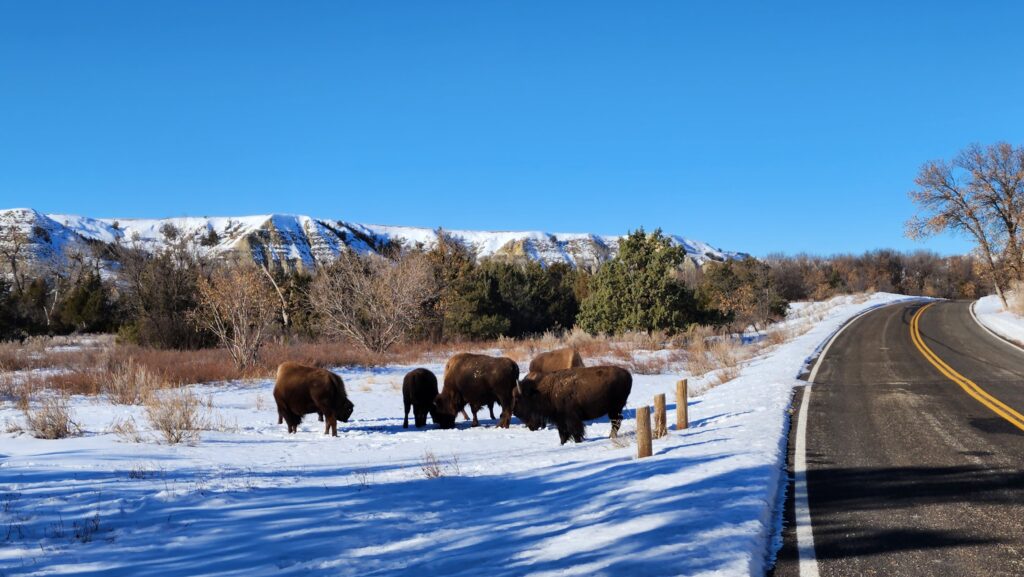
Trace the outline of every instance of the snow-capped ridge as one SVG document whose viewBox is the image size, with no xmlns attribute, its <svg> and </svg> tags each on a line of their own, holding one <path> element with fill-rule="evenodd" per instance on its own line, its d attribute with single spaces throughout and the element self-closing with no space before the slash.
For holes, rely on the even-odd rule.
<svg viewBox="0 0 1024 577">
<path fill-rule="evenodd" d="M 217 257 L 247 256 L 260 263 L 271 262 L 289 269 L 312 269 L 334 259 L 343 251 L 352 250 L 362 254 L 378 253 L 392 245 L 431 248 L 436 243 L 437 231 L 430 228 L 355 223 L 301 215 L 276 213 L 235 217 L 176 217 L 159 219 L 101 218 L 61 214 L 44 214 L 30 208 L 0 210 L 0 225 L 14 221 L 29 237 L 35 254 L 61 252 L 74 245 L 88 243 L 134 243 L 145 249 L 156 249 L 173 240 L 167 235 L 175 233 L 195 240 L 202 251 Z M 481 231 L 444 229 L 448 234 L 472 250 L 479 259 L 494 258 L 513 261 L 534 261 L 547 265 L 562 263 L 591 270 L 615 255 L 622 236 L 535 231 Z M 672 242 L 682 247 L 696 265 L 744 256 L 740 253 L 723 251 L 703 242 L 668 234 Z"/>
</svg>

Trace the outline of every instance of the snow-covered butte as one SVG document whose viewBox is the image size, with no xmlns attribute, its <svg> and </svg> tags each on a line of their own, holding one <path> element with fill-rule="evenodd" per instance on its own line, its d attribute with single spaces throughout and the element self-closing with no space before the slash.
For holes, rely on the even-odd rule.
<svg viewBox="0 0 1024 577">
<path fill-rule="evenodd" d="M 637 461 L 629 436 L 635 429 L 635 407 L 650 404 L 655 393 L 673 394 L 676 380 L 687 374 L 635 375 L 623 426 L 624 443 L 610 442 L 607 418 L 589 424 L 587 441 L 560 447 L 555 429 L 532 432 L 514 420 L 511 429 L 498 429 L 485 417 L 482 427 L 449 430 L 402 428 L 401 382 L 407 366 L 339 370 L 356 409 L 350 421 L 338 427 L 339 438 L 324 437 L 315 418 L 307 418 L 295 436 L 276 423 L 271 380 L 195 386 L 196 393 L 208 398 L 225 430 L 204 432 L 198 446 L 123 442 L 109 430 L 113 421 L 134 418 L 145 436 L 152 439 L 142 407 L 113 405 L 102 398 L 73 397 L 70 406 L 85 435 L 61 440 L 39 440 L 22 433 L 0 432 L 0 519 L 8 539 L 0 549 L 0 575 L 56 575 L 60 574 L 192 576 L 209 575 L 491 575 L 495 576 L 614 575 L 761 576 L 772 561 L 784 492 L 788 411 L 798 374 L 823 341 L 858 312 L 905 297 L 878 293 L 869 298 L 839 297 L 788 323 L 814 322 L 807 332 L 747 362 L 736 379 L 707 390 L 708 377 L 691 378 L 690 426 L 655 441 L 653 457 Z M 0 407 L 0 422 L 22 422 L 22 414 L 10 403 Z M 421 465 L 430 454 L 438 459 L 441 478 L 426 476 Z M 669 423 L 674 423 L 675 402 L 669 401 Z M 426 365 L 440 374 L 442 362 Z"/>
<path fill-rule="evenodd" d="M 260 263 L 269 261 L 288 269 L 312 269 L 335 258 L 345 249 L 364 253 L 379 252 L 396 243 L 406 247 L 422 246 L 428 248 L 436 242 L 436 230 L 425 228 L 363 224 L 299 215 L 272 214 L 236 217 L 188 217 L 157 219 L 94 218 L 60 214 L 44 214 L 32 209 L 0 209 L 0 227 L 13 224 L 29 236 L 33 255 L 37 257 L 62 253 L 70 248 L 90 245 L 133 242 L 145 248 L 157 248 L 168 241 L 164 232 L 170 224 L 212 256 L 249 257 Z M 615 255 L 621 237 L 583 233 L 551 233 L 536 231 L 494 232 L 486 231 L 446 230 L 450 234 L 473 250 L 478 257 L 540 262 L 546 265 L 563 263 L 591 270 Z M 706 243 L 670 234 L 671 241 L 683 247 L 697 266 L 711 260 L 719 261 L 743 255 L 718 249 Z"/>
</svg>

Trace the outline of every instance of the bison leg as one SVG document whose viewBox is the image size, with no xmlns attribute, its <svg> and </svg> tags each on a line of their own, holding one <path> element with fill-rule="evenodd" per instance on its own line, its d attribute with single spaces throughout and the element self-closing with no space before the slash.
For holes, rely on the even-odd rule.
<svg viewBox="0 0 1024 577">
<path fill-rule="evenodd" d="M 479 426 L 478 415 L 477 416 L 478 410 L 482 407 L 476 406 L 471 406 L 471 410 L 473 415 L 472 418 L 472 427 L 476 427 Z"/>
<path fill-rule="evenodd" d="M 318 421 L 323 422 L 324 420 L 324 413 L 320 412 L 318 412 Z"/>
<path fill-rule="evenodd" d="M 407 401 L 404 405 L 404 415 L 403 428 L 408 428 L 408 417 L 411 405 Z M 417 426 L 420 426 L 418 422 L 418 415 L 417 418 Z"/>
<path fill-rule="evenodd" d="M 512 412 L 510 407 L 504 407 L 503 405 L 498 426 L 500 428 L 509 428 L 511 422 Z"/>
<path fill-rule="evenodd" d="M 465 409 L 465 407 L 461 408 L 463 409 L 460 409 L 462 415 L 464 419 L 465 420 L 470 420 L 470 418 Z"/>
<path fill-rule="evenodd" d="M 337 437 L 337 421 L 336 416 L 333 411 L 326 411 L 324 414 L 326 418 L 325 421 L 325 428 L 324 433 L 325 435 L 330 434 L 333 436 Z"/>
<path fill-rule="evenodd" d="M 495 415 L 493 411 L 493 409 L 494 403 L 493 402 L 489 403 L 488 402 L 488 407 L 490 415 L 490 419 L 493 420 L 495 419 Z"/>
<path fill-rule="evenodd" d="M 619 429 L 623 418 L 621 411 L 609 415 L 611 423 L 611 429 L 610 438 L 617 438 Z"/>
<path fill-rule="evenodd" d="M 415 427 L 420 428 L 425 427 L 427 418 L 428 411 L 425 409 L 419 409 L 414 407 Z"/>
<path fill-rule="evenodd" d="M 585 426 L 583 422 L 577 417 L 573 415 L 568 415 L 560 417 L 556 423 L 558 429 L 561 442 L 563 445 L 570 439 L 577 443 L 582 442 L 584 438 Z"/>
</svg>

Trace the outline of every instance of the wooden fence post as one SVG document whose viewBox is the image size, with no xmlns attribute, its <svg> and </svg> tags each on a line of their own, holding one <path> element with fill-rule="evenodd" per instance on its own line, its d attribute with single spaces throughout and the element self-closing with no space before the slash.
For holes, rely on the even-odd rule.
<svg viewBox="0 0 1024 577">
<path fill-rule="evenodd" d="M 688 428 L 688 383 L 687 379 L 682 379 L 677 382 L 676 392 L 677 410 L 676 408 L 677 426 L 677 430 L 682 430 Z"/>
<path fill-rule="evenodd" d="M 654 423 L 653 438 L 658 439 L 668 435 L 667 426 L 666 401 L 666 394 L 657 394 L 654 398 Z"/>
<path fill-rule="evenodd" d="M 652 456 L 652 446 L 650 412 L 649 406 L 637 407 L 636 414 L 637 446 L 637 453 L 639 459 Z"/>
</svg>

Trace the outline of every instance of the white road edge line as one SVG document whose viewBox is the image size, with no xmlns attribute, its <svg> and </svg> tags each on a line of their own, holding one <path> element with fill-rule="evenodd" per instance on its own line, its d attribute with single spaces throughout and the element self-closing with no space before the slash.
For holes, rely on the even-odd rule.
<svg viewBox="0 0 1024 577">
<path fill-rule="evenodd" d="M 816 558 L 812 523 L 810 513 L 807 480 L 806 441 L 807 417 L 812 388 L 822 362 L 835 340 L 850 326 L 860 318 L 882 307 L 872 307 L 856 315 L 836 332 L 821 351 L 809 376 L 808 385 L 804 387 L 804 392 L 798 417 L 794 454 L 794 502 L 798 559 L 798 574 L 802 577 L 820 577 Z"/>
<path fill-rule="evenodd" d="M 972 318 L 981 328 L 1001 342 L 1021 352 L 1024 352 L 1024 348 L 1019 345 L 1008 338 L 1001 335 L 981 322 L 975 311 L 975 306 L 978 301 L 973 301 L 969 308 L 970 313 Z"/>
<path fill-rule="evenodd" d="M 807 415 L 812 386 L 808 384 L 805 388 L 798 418 L 794 463 L 794 501 L 798 560 L 798 574 L 802 577 L 819 577 L 818 564 L 816 558 L 807 486 L 806 441 Z"/>
</svg>

